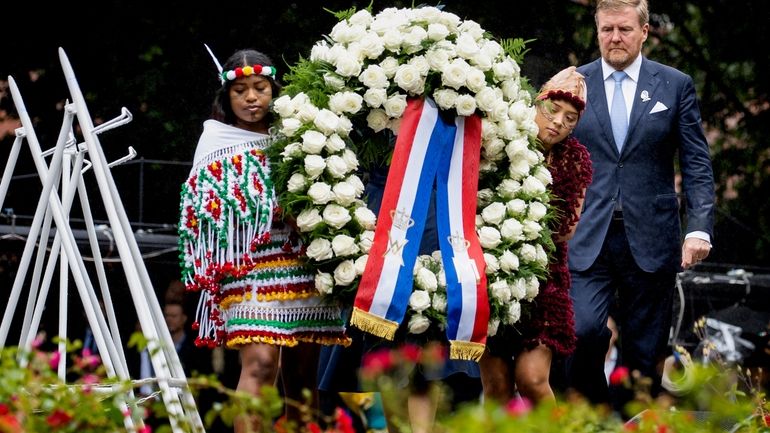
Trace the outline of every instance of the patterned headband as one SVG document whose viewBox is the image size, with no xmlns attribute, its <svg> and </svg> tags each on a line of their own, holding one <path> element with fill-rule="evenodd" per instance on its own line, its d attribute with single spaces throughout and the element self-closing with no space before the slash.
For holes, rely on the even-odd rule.
<svg viewBox="0 0 770 433">
<path fill-rule="evenodd" d="M 232 70 L 220 72 L 220 78 L 223 84 L 227 79 L 231 81 L 244 76 L 257 75 L 268 76 L 275 79 L 276 72 L 276 68 L 273 66 L 254 65 L 252 66 L 239 67 Z"/>
</svg>

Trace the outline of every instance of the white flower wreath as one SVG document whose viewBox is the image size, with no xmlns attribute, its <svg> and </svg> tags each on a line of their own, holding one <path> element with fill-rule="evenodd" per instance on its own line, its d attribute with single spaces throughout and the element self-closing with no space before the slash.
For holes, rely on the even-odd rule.
<svg viewBox="0 0 770 433">
<path fill-rule="evenodd" d="M 357 174 L 361 165 L 386 162 L 391 148 L 381 132 L 387 128 L 396 134 L 409 97 L 432 97 L 441 110 L 452 110 L 463 116 L 479 113 L 482 118 L 482 146 L 476 224 L 487 267 L 490 309 L 489 335 L 494 335 L 501 324 L 514 324 L 521 319 L 522 305 L 536 297 L 540 281 L 546 274 L 552 244 L 548 221 L 552 216 L 547 188 L 552 180 L 536 141 L 538 129 L 529 85 L 520 75 L 519 62 L 526 46 L 522 39 L 495 41 L 477 23 L 430 6 L 414 9 L 386 9 L 374 16 L 367 10 L 341 12 L 331 33 L 313 47 L 309 59 L 302 60 L 287 74 L 284 95 L 274 100 L 273 109 L 278 115 L 273 152 L 273 169 L 283 211 L 294 219 L 307 244 L 307 257 L 317 269 L 316 288 L 324 295 L 351 300 L 364 269 L 373 238 L 376 217 L 363 200 L 364 184 Z M 415 267 L 415 287 L 407 314 L 410 332 L 422 333 L 432 325 L 443 327 L 446 311 L 439 291 L 431 290 L 434 279 L 440 286 L 441 272 L 437 254 L 421 257 Z"/>
</svg>

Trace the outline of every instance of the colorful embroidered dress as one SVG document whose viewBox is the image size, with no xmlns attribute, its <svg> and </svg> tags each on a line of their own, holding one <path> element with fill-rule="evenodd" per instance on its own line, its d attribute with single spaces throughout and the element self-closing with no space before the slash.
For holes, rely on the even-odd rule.
<svg viewBox="0 0 770 433">
<path fill-rule="evenodd" d="M 188 290 L 201 292 L 194 328 L 198 329 L 197 345 L 215 346 L 224 342 L 229 348 L 250 343 L 264 343 L 293 346 L 300 342 L 312 342 L 324 344 L 348 344 L 339 307 L 324 302 L 315 288 L 312 274 L 304 265 L 300 256 L 302 247 L 291 229 L 273 220 L 276 200 L 267 160 L 262 151 L 269 142 L 268 136 L 244 130 L 212 120 L 207 120 L 199 141 L 190 175 L 182 187 L 179 229 L 182 278 Z"/>
</svg>

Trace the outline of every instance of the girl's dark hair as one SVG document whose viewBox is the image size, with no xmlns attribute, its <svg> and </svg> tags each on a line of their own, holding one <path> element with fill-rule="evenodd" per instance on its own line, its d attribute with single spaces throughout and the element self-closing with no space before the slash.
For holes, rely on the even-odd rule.
<svg viewBox="0 0 770 433">
<path fill-rule="evenodd" d="M 234 81 L 226 80 L 216 93 L 212 107 L 211 118 L 231 125 L 236 123 L 236 117 L 232 110 L 229 97 L 229 91 Z M 274 66 L 274 64 L 268 56 L 258 51 L 251 49 L 243 49 L 237 51 L 229 57 L 222 66 L 224 71 L 233 70 L 238 67 L 258 65 L 267 66 Z M 263 76 L 270 82 L 273 98 L 277 98 L 281 89 L 281 85 L 275 80 L 268 76 Z M 272 123 L 272 113 L 269 113 L 267 119 L 269 123 Z"/>
</svg>

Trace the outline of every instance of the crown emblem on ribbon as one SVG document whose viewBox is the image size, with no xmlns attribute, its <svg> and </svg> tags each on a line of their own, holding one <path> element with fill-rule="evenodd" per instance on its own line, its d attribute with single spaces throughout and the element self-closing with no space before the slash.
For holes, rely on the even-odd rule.
<svg viewBox="0 0 770 433">
<path fill-rule="evenodd" d="M 415 224 L 415 221 L 403 209 L 395 210 L 396 209 L 389 211 L 393 222 L 393 226 L 403 231 L 407 230 Z"/>
<path fill-rule="evenodd" d="M 448 240 L 454 251 L 464 251 L 468 249 L 470 245 L 470 241 L 469 241 L 459 234 L 455 234 L 447 237 Z"/>
</svg>

